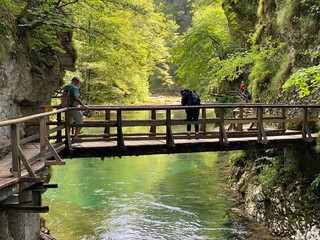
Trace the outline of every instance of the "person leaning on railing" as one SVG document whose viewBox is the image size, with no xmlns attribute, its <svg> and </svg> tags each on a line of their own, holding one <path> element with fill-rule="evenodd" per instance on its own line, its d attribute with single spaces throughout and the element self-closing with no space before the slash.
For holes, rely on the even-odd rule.
<svg viewBox="0 0 320 240">
<path fill-rule="evenodd" d="M 84 104 L 83 103 L 80 98 L 80 94 L 79 87 L 77 86 L 80 82 L 80 77 L 78 76 L 74 76 L 71 81 L 71 83 L 66 86 L 66 90 L 70 89 L 70 96 L 72 104 L 70 105 L 73 107 L 78 107 L 82 106 L 87 110 L 89 110 L 89 106 L 88 106 Z M 82 113 L 80 110 L 75 110 L 77 111 L 70 111 L 70 124 L 74 124 L 72 123 L 79 124 L 83 124 L 83 120 Z M 73 138 L 74 140 L 78 139 L 78 135 L 79 135 L 82 128 L 83 127 L 76 127 L 75 133 Z"/>
</svg>

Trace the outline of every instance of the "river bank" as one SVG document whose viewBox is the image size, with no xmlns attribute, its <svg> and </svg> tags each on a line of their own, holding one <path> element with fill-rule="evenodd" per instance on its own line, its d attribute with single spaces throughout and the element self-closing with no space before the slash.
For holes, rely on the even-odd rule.
<svg viewBox="0 0 320 240">
<path fill-rule="evenodd" d="M 274 233 L 286 239 L 320 239 L 320 193 L 319 184 L 314 182 L 316 175 L 320 170 L 319 154 L 313 149 L 290 149 L 271 149 L 264 151 L 246 151 L 231 157 L 232 172 L 231 173 L 231 181 L 235 190 L 241 194 L 245 204 L 245 211 L 251 216 L 259 221 L 263 221 L 268 228 Z"/>
</svg>

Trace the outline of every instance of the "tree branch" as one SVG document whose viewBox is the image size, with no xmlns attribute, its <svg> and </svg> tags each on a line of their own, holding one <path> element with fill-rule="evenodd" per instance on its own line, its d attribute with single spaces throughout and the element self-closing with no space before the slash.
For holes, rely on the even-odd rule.
<svg viewBox="0 0 320 240">
<path fill-rule="evenodd" d="M 63 4 L 60 6 L 57 7 L 60 8 L 60 9 L 68 5 L 69 5 L 79 2 L 79 0 L 75 0 L 75 1 Z M 59 0 L 59 2 L 60 2 L 60 1 Z"/>
</svg>

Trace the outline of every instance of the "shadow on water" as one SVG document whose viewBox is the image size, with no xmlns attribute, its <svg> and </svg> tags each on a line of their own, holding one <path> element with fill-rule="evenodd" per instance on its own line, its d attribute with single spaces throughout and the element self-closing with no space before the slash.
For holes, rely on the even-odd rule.
<svg viewBox="0 0 320 240">
<path fill-rule="evenodd" d="M 77 159 L 67 159 L 67 166 L 53 166 L 51 172 L 52 176 L 51 182 L 60 184 L 58 189 L 50 189 L 44 194 L 43 203 L 50 206 L 50 213 L 43 215 L 47 222 L 47 226 L 51 229 L 52 235 L 61 239 L 185 239 L 272 239 L 265 229 L 244 217 L 235 195 L 228 185 L 228 179 L 229 169 L 228 165 L 229 153 L 210 152 L 206 153 L 179 154 L 113 158 L 106 158 L 104 162 L 97 158 Z"/>
</svg>

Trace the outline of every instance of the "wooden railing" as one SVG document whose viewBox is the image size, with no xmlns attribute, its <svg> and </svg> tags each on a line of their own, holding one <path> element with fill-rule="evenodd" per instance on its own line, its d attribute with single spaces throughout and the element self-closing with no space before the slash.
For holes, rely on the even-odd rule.
<svg viewBox="0 0 320 240">
<path fill-rule="evenodd" d="M 172 127 L 178 125 L 197 124 L 201 124 L 200 132 L 199 136 L 191 137 L 200 139 L 209 138 L 218 138 L 221 144 L 229 144 L 228 138 L 233 137 L 244 137 L 243 126 L 245 124 L 257 125 L 256 130 L 245 133 L 251 136 L 256 136 L 258 142 L 263 144 L 268 142 L 267 136 L 272 134 L 285 135 L 285 123 L 292 122 L 301 122 L 301 136 L 304 141 L 311 141 L 313 140 L 309 126 L 309 122 L 313 122 L 318 121 L 318 117 L 312 118 L 308 118 L 308 109 L 319 109 L 320 105 L 285 105 L 263 104 L 205 104 L 200 106 L 187 106 L 172 105 L 150 106 L 90 106 L 90 110 L 96 112 L 103 112 L 104 116 L 104 120 L 86 120 L 83 124 L 79 125 L 69 123 L 69 115 L 70 111 L 82 109 L 80 108 L 67 108 L 11 120 L 4 121 L 0 122 L 0 127 L 10 126 L 11 130 L 12 168 L 13 177 L 21 177 L 21 170 L 20 159 L 27 170 L 30 177 L 37 177 L 30 166 L 30 162 L 37 159 L 45 160 L 49 150 L 55 159 L 55 161 L 47 164 L 63 164 L 57 152 L 57 148 L 66 147 L 71 150 L 72 148 L 71 138 L 72 134 L 70 131 L 73 127 L 104 127 L 103 132 L 92 134 L 80 134 L 81 141 L 117 141 L 117 146 L 121 149 L 125 149 L 125 140 L 134 140 L 145 139 L 143 140 L 165 139 L 168 147 L 175 147 L 175 139 L 180 139 L 187 138 L 186 131 L 180 132 L 173 132 Z M 201 118 L 197 121 L 187 121 L 184 119 L 176 119 L 172 118 L 172 112 L 187 109 L 201 109 Z M 39 155 L 34 157 L 34 159 L 26 159 L 20 146 L 38 139 L 40 143 L 40 148 Z M 150 119 L 123 120 L 123 113 L 128 111 L 145 111 L 149 112 Z M 39 125 L 39 131 L 37 134 L 20 139 L 20 124 L 24 124 L 27 127 L 33 125 Z M 143 126 L 150 127 L 150 131 L 146 132 L 123 133 L 123 127 L 134 127 L 136 126 Z M 302 118 L 286 119 L 286 111 L 290 108 L 301 109 L 302 113 Z M 233 110 L 238 108 L 240 114 L 236 117 L 226 117 L 226 110 L 229 109 Z M 278 124 L 279 129 L 273 132 L 265 130 L 264 124 L 274 124 Z M 249 108 L 253 109 L 255 113 L 253 116 L 243 117 L 243 108 Z M 226 131 L 225 124 L 237 124 L 236 131 Z M 213 108 L 218 117 L 208 118 L 207 110 Z M 264 114 L 264 109 L 274 109 L 275 114 L 269 115 Z M 157 111 L 165 112 L 165 117 L 162 119 L 157 119 Z M 56 116 L 56 121 L 48 121 L 48 116 Z M 165 132 L 159 132 L 157 127 L 165 127 Z M 209 132 L 208 125 L 215 125 L 214 129 Z M 29 121 L 39 119 L 39 123 L 35 124 Z M 48 139 L 56 139 L 55 146 Z M 111 112 L 115 115 L 115 119 L 111 119 Z M 116 129 L 115 133 L 110 133 L 112 128 Z M 49 106 L 38 106 L 38 108 L 44 108 Z"/>
<path fill-rule="evenodd" d="M 58 110 L 51 112 L 38 114 L 20 118 L 11 120 L 8 120 L 0 122 L 0 127 L 10 126 L 11 130 L 11 140 L 12 162 L 12 174 L 15 179 L 21 177 L 21 161 L 28 172 L 30 178 L 37 178 L 36 175 L 31 166 L 31 163 L 39 159 L 42 161 L 46 161 L 47 151 L 47 147 L 56 160 L 55 164 L 63 163 L 57 153 L 56 149 L 62 146 L 63 144 L 52 146 L 48 138 L 49 135 L 55 132 L 60 131 L 66 126 L 60 125 L 52 129 L 47 129 L 47 123 L 46 118 L 52 115 L 60 114 L 68 111 L 68 108 Z M 25 124 L 36 119 L 40 120 L 39 121 L 39 131 L 37 134 L 20 139 L 21 135 L 20 132 L 21 124 Z M 39 154 L 29 159 L 25 156 L 21 147 L 22 145 L 39 140 L 40 146 Z"/>
</svg>

